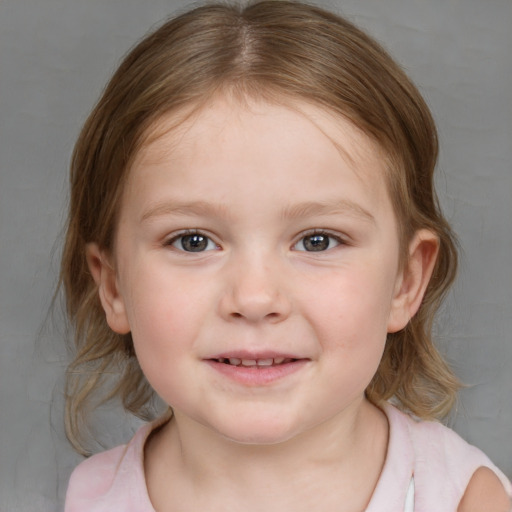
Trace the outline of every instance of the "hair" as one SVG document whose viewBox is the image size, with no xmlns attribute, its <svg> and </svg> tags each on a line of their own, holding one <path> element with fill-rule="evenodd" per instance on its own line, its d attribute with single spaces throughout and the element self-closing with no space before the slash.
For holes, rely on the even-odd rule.
<svg viewBox="0 0 512 512">
<path fill-rule="evenodd" d="M 105 376 L 116 376 L 104 398 L 120 397 L 125 409 L 143 418 L 148 417 L 153 392 L 137 363 L 130 334 L 118 335 L 109 328 L 86 259 L 86 244 L 94 242 L 107 251 L 112 251 L 123 186 L 132 162 L 156 122 L 165 114 L 205 104 L 219 92 L 234 92 L 241 96 L 277 101 L 281 98 L 305 100 L 353 122 L 384 151 L 387 184 L 398 221 L 402 255 L 416 230 L 427 228 L 439 238 L 439 252 L 434 271 L 419 310 L 402 331 L 388 334 L 382 361 L 365 394 L 375 404 L 393 397 L 401 408 L 421 418 L 441 418 L 452 408 L 459 384 L 434 345 L 431 332 L 434 315 L 454 279 L 458 263 L 455 239 L 441 212 L 432 183 L 438 152 L 438 142 L 434 121 L 420 93 L 397 64 L 374 40 L 343 18 L 315 6 L 287 0 L 266 0 L 242 6 L 223 4 L 203 5 L 171 19 L 133 48 L 116 71 L 82 129 L 72 157 L 70 207 L 59 283 L 64 290 L 68 316 L 74 331 L 74 358 L 67 371 L 66 406 L 66 432 L 75 448 L 85 454 L 82 442 L 85 414 L 94 391 L 105 384 Z"/>
</svg>

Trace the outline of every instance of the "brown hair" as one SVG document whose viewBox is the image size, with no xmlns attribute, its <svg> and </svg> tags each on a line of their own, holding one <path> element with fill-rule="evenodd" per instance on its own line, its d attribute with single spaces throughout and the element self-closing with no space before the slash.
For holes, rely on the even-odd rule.
<svg viewBox="0 0 512 512">
<path fill-rule="evenodd" d="M 126 409 L 142 417 L 149 415 L 147 406 L 153 393 L 137 362 L 130 335 L 117 335 L 108 327 L 85 256 L 86 243 L 95 242 L 103 249 L 112 249 L 120 200 L 126 175 L 151 126 L 164 114 L 206 102 L 219 90 L 227 88 L 242 95 L 278 99 L 280 95 L 310 101 L 350 120 L 381 147 L 386 155 L 389 190 L 398 219 L 403 248 L 419 228 L 431 229 L 439 237 L 440 249 L 434 273 L 419 311 L 403 331 L 389 334 L 381 364 L 366 392 L 369 399 L 376 403 L 394 397 L 403 408 L 423 418 L 439 417 L 447 413 L 453 404 L 458 383 L 431 340 L 432 319 L 455 276 L 457 256 L 453 235 L 439 208 L 433 187 L 433 175 L 438 148 L 435 126 L 428 108 L 418 91 L 400 68 L 376 42 L 344 19 L 314 6 L 291 1 L 265 0 L 243 7 L 221 4 L 208 5 L 194 9 L 170 20 L 143 40 L 129 53 L 112 78 L 81 132 L 72 158 L 70 211 L 61 269 L 61 283 L 65 291 L 67 312 L 74 329 L 75 356 L 67 372 L 66 430 L 76 449 L 82 450 L 80 434 L 85 406 L 106 375 L 117 375 L 107 397 L 119 396 Z"/>
</svg>

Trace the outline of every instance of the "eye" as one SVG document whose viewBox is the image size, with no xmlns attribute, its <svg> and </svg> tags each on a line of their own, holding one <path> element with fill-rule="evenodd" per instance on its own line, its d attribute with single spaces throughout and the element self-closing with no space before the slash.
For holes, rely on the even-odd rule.
<svg viewBox="0 0 512 512">
<path fill-rule="evenodd" d="M 191 233 L 183 233 L 169 240 L 168 244 L 177 249 L 187 252 L 203 252 L 218 249 L 218 246 L 207 236 L 198 232 L 193 232 Z"/>
<path fill-rule="evenodd" d="M 323 232 L 315 232 L 306 235 L 297 242 L 293 247 L 294 250 L 312 252 L 319 252 L 328 250 L 340 245 L 342 241 L 339 237 Z"/>
</svg>

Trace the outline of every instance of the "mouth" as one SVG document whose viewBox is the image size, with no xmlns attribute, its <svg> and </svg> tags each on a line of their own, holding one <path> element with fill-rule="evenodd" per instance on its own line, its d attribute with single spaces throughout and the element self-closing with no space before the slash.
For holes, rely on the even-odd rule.
<svg viewBox="0 0 512 512">
<path fill-rule="evenodd" d="M 232 366 L 239 367 L 259 369 L 273 367 L 291 363 L 299 360 L 299 359 L 287 357 L 263 358 L 254 359 L 230 357 L 222 357 L 210 359 L 211 361 Z"/>
<path fill-rule="evenodd" d="M 240 384 L 254 388 L 260 386 L 267 386 L 286 378 L 306 367 L 311 360 L 307 358 L 294 357 L 289 354 L 263 353 L 249 353 L 243 351 L 239 352 L 221 354 L 205 359 L 212 369 L 218 372 L 222 375 Z"/>
</svg>

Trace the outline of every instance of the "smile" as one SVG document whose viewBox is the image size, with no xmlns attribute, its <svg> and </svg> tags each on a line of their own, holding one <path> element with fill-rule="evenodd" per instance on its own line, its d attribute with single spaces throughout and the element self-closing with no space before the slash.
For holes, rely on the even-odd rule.
<svg viewBox="0 0 512 512">
<path fill-rule="evenodd" d="M 311 361 L 309 358 L 303 358 L 293 357 L 289 354 L 279 354 L 267 352 L 258 354 L 242 351 L 244 352 L 228 353 L 220 354 L 205 360 L 215 372 L 230 380 L 251 388 L 270 385 L 286 378 L 306 367 Z"/>
<path fill-rule="evenodd" d="M 265 368 L 287 364 L 292 362 L 297 361 L 297 359 L 280 357 L 275 358 L 253 359 L 244 359 L 232 357 L 230 358 L 224 358 L 212 359 L 215 361 L 225 364 L 238 367 L 255 368 Z"/>
</svg>

